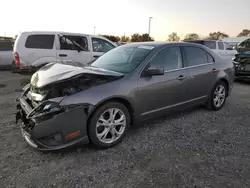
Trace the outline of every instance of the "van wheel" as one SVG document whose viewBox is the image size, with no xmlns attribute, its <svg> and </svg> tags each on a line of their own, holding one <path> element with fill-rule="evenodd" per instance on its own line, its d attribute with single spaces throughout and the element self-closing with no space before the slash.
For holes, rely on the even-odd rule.
<svg viewBox="0 0 250 188">
<path fill-rule="evenodd" d="M 130 124 L 130 115 L 128 110 L 123 104 L 116 102 L 108 102 L 98 108 L 94 113 L 90 120 L 90 124 L 88 126 L 88 135 L 90 140 L 96 147 L 103 148 L 108 148 L 113 146 L 117 144 L 122 140 L 129 128 Z"/>
<path fill-rule="evenodd" d="M 12 73 L 16 73 L 17 71 L 16 70 L 16 66 L 14 61 L 13 60 L 11 67 L 11 71 Z"/>
<path fill-rule="evenodd" d="M 215 86 L 211 92 L 206 105 L 206 108 L 210 110 L 214 110 L 216 111 L 221 109 L 224 105 L 225 104 L 228 92 L 228 89 L 226 83 L 222 81 L 219 81 Z"/>
</svg>

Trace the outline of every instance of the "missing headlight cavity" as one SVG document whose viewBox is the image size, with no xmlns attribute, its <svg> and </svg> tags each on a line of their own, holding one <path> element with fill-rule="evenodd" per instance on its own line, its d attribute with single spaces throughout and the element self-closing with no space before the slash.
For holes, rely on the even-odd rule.
<svg viewBox="0 0 250 188">
<path fill-rule="evenodd" d="M 89 74 L 85 74 L 83 75 L 77 76 L 57 83 L 53 83 L 43 87 L 39 88 L 30 88 L 36 93 L 38 93 L 46 96 L 45 100 L 47 99 L 71 95 L 80 91 L 82 91 L 98 85 L 104 84 L 108 82 L 112 81 L 120 77 L 111 76 L 99 75 Z"/>
</svg>

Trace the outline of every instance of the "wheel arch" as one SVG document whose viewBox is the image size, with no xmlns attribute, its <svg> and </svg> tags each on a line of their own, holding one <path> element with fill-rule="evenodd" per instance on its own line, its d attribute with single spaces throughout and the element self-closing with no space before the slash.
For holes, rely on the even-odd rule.
<svg viewBox="0 0 250 188">
<path fill-rule="evenodd" d="M 122 97 L 114 97 L 112 98 L 111 98 L 104 100 L 99 103 L 93 108 L 89 114 L 87 121 L 87 125 L 89 125 L 91 119 L 93 115 L 97 110 L 99 108 L 103 105 L 110 102 L 118 102 L 122 104 L 128 109 L 130 116 L 131 119 L 130 120 L 131 124 L 133 125 L 135 119 L 134 116 L 135 112 L 133 107 L 130 101 Z M 87 127 L 88 130 L 88 126 Z"/>
<path fill-rule="evenodd" d="M 227 88 L 226 87 L 227 91 L 226 96 L 228 96 L 229 87 L 229 83 L 227 79 L 225 78 L 220 78 L 216 84 L 220 81 L 221 81 L 225 83 Z"/>
</svg>

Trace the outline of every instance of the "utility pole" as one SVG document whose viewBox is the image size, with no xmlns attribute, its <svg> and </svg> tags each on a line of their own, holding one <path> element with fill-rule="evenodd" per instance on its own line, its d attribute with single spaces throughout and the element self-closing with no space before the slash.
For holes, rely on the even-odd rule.
<svg viewBox="0 0 250 188">
<path fill-rule="evenodd" d="M 94 34 L 95 36 L 95 31 L 96 27 L 94 25 Z"/>
<path fill-rule="evenodd" d="M 149 21 L 148 34 L 148 42 L 150 39 L 150 33 L 151 21 L 152 17 L 149 17 Z"/>
</svg>

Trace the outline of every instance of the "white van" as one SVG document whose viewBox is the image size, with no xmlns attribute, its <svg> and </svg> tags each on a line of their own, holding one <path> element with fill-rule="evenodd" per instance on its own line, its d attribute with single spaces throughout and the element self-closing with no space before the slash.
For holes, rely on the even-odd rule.
<svg viewBox="0 0 250 188">
<path fill-rule="evenodd" d="M 24 32 L 19 35 L 16 40 L 14 46 L 13 52 L 15 61 L 12 65 L 12 70 L 15 72 L 33 72 L 37 70 L 44 65 L 50 62 L 59 62 L 63 61 L 80 63 L 82 64 L 86 64 L 94 59 L 98 57 L 117 46 L 116 44 L 105 38 L 100 36 L 95 36 L 84 34 L 71 33 L 61 32 L 54 32 L 35 31 L 31 32 Z"/>
<path fill-rule="evenodd" d="M 212 50 L 219 55 L 223 57 L 233 58 L 237 52 L 237 51 L 232 48 L 227 42 L 223 42 L 222 40 L 209 40 L 205 39 L 207 40 L 184 40 L 184 42 L 198 43 L 206 46 Z"/>
</svg>

